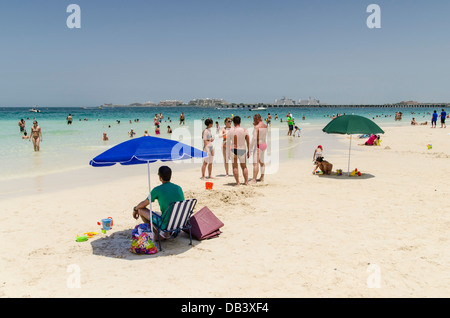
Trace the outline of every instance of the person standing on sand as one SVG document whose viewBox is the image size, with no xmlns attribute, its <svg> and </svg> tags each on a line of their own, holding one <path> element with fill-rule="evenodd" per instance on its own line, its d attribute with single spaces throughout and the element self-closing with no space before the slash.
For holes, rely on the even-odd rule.
<svg viewBox="0 0 450 318">
<path fill-rule="evenodd" d="M 227 136 L 227 157 L 230 158 L 230 151 L 233 157 L 232 165 L 233 169 L 233 174 L 235 178 L 236 182 L 236 187 L 240 185 L 239 179 L 238 160 L 239 162 L 243 173 L 244 179 L 244 184 L 248 186 L 248 172 L 246 164 L 246 157 L 247 149 L 249 152 L 249 135 L 247 129 L 240 127 L 241 119 L 239 116 L 234 116 L 233 119 L 234 126 L 229 132 Z"/>
<path fill-rule="evenodd" d="M 267 147 L 266 138 L 268 125 L 264 124 L 260 114 L 256 114 L 253 118 L 253 122 L 254 128 L 251 145 L 250 149 L 252 149 L 253 155 L 253 180 L 249 183 L 256 183 L 259 170 L 261 171 L 261 175 L 259 181 L 264 183 L 265 167 L 265 162 L 264 158 Z M 248 152 L 248 159 L 250 155 L 250 151 Z"/>
<path fill-rule="evenodd" d="M 431 124 L 432 124 L 432 128 L 436 128 L 436 124 L 438 116 L 437 112 L 435 109 L 434 112 L 432 115 Z"/>
<path fill-rule="evenodd" d="M 34 151 L 40 151 L 40 142 L 42 142 L 42 133 L 40 125 L 39 127 L 37 122 L 36 119 L 33 123 L 33 125 L 31 128 L 31 137 L 30 141 L 32 140 L 34 148 Z"/>
<path fill-rule="evenodd" d="M 320 165 L 318 160 L 319 158 L 323 158 L 323 148 L 320 144 L 315 150 L 314 154 L 313 155 L 313 161 L 316 166 L 315 167 L 313 171 L 313 173 L 314 175 L 316 170 L 319 166 Z"/>
<path fill-rule="evenodd" d="M 203 151 L 207 153 L 208 157 L 204 158 L 202 167 L 201 169 L 202 175 L 201 179 L 203 180 L 205 179 L 205 175 L 206 167 L 208 167 L 208 172 L 209 178 L 212 178 L 212 167 L 214 156 L 214 150 L 213 143 L 214 139 L 212 135 L 211 129 L 213 125 L 213 120 L 209 118 L 205 120 L 205 125 L 206 127 L 202 134 L 203 144 Z"/>
<path fill-rule="evenodd" d="M 222 128 L 219 135 L 220 138 L 223 138 L 222 152 L 223 154 L 224 164 L 226 176 L 227 178 L 229 174 L 229 158 L 227 155 L 227 135 L 231 128 L 231 119 L 227 117 L 224 121 L 225 127 Z"/>
<path fill-rule="evenodd" d="M 441 119 L 441 128 L 446 128 L 446 127 L 445 121 L 447 114 L 443 108 L 442 111 L 440 115 Z"/>
<path fill-rule="evenodd" d="M 293 119 L 291 114 L 290 113 L 285 117 L 287 117 L 287 121 L 289 129 L 288 134 L 288 136 L 292 136 L 293 131 L 294 127 L 294 119 Z"/>
</svg>

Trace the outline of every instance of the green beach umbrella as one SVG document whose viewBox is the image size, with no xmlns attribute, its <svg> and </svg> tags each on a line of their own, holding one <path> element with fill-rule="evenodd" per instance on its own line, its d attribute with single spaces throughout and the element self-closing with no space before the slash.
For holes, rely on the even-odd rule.
<svg viewBox="0 0 450 318">
<path fill-rule="evenodd" d="M 330 122 L 322 129 L 324 133 L 333 134 L 345 134 L 350 135 L 349 157 L 348 162 L 348 172 L 350 175 L 350 159 L 352 136 L 354 134 L 375 134 L 384 134 L 384 132 L 376 123 L 369 119 L 365 117 L 357 115 L 344 115 L 337 117 Z"/>
</svg>

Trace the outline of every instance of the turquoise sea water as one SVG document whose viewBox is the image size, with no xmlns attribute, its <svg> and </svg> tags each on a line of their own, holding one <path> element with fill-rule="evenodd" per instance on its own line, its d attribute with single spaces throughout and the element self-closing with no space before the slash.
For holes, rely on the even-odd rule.
<svg viewBox="0 0 450 318">
<path fill-rule="evenodd" d="M 419 121 L 429 120 L 431 108 L 309 108 L 305 107 L 291 108 L 267 108 L 266 110 L 254 111 L 245 108 L 233 108 L 221 110 L 213 108 L 185 107 L 161 107 L 135 108 L 127 107 L 105 108 L 41 108 L 41 113 L 30 112 L 28 108 L 0 108 L 0 145 L 1 149 L 0 166 L 0 182 L 71 170 L 87 166 L 91 159 L 112 146 L 129 139 L 128 133 L 132 128 L 136 133 L 136 137 L 142 136 L 147 129 L 150 135 L 155 136 L 153 119 L 156 114 L 162 113 L 164 117 L 160 125 L 161 133 L 160 137 L 177 139 L 194 146 L 201 146 L 201 132 L 204 126 L 201 118 L 211 118 L 222 127 L 224 118 L 239 115 L 242 119 L 242 126 L 252 128 L 252 116 L 259 112 L 265 119 L 269 112 L 273 117 L 271 129 L 278 128 L 282 147 L 286 148 L 283 140 L 287 131 L 287 123 L 279 121 L 289 112 L 293 114 L 297 125 L 302 128 L 302 140 L 310 141 L 312 145 L 319 141 L 323 134 L 321 130 L 330 120 L 334 113 L 357 114 L 372 118 L 381 126 L 392 125 L 408 125 L 413 116 Z M 35 153 L 31 142 L 22 140 L 17 122 L 22 118 L 26 120 L 26 131 L 29 133 L 34 117 L 42 129 L 43 139 L 40 153 Z M 402 122 L 394 121 L 395 111 L 402 111 L 404 115 Z M 183 111 L 186 118 L 186 126 L 180 126 L 178 118 Z M 72 125 L 67 125 L 66 118 L 70 113 L 74 119 Z M 109 137 L 109 142 L 102 141 L 102 136 L 105 131 Z M 166 132 L 169 124 L 174 131 L 171 136 Z M 311 157 L 308 151 L 304 156 Z M 304 153 L 295 153 L 297 157 Z M 274 120 L 276 114 L 280 117 Z M 215 124 L 212 130 L 215 132 Z"/>
</svg>

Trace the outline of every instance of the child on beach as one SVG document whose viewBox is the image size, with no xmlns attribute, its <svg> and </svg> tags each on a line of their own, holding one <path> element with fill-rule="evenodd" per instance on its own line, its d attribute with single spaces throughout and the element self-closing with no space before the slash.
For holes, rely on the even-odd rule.
<svg viewBox="0 0 450 318">
<path fill-rule="evenodd" d="M 322 171 L 324 175 L 329 175 L 331 174 L 333 165 L 327 161 L 322 158 L 324 157 L 320 157 L 316 159 L 320 170 Z"/>
<path fill-rule="evenodd" d="M 170 126 L 167 126 L 167 130 L 168 128 L 167 133 L 170 134 L 172 133 L 172 130 Z"/>
<path fill-rule="evenodd" d="M 368 145 L 370 146 L 377 145 L 378 136 L 373 134 L 369 137 L 369 138 L 365 143 L 364 145 Z"/>
<path fill-rule="evenodd" d="M 295 125 L 294 128 L 293 137 L 295 137 L 296 132 L 298 136 L 299 138 L 301 133 L 301 128 L 299 128 L 299 127 Z"/>
<path fill-rule="evenodd" d="M 156 124 L 155 133 L 156 135 L 160 135 L 160 130 L 159 126 L 160 128 L 159 123 L 157 126 Z"/>
</svg>

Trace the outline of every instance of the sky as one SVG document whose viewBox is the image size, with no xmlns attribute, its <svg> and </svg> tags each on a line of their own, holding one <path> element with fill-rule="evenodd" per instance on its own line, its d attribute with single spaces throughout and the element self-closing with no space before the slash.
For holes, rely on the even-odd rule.
<svg viewBox="0 0 450 318">
<path fill-rule="evenodd" d="M 393 1 L 365 0 L 279 0 L 275 1 L 261 0 L 94 0 L 17 0 L 0 2 L 0 107 L 98 106 L 104 103 L 125 104 L 176 99 L 185 102 L 197 98 L 216 98 L 235 103 L 271 103 L 283 96 L 297 100 L 312 97 L 329 104 L 381 104 L 412 100 L 423 102 L 450 102 L 450 1 L 399 0 Z M 71 3 L 81 7 L 81 28 L 68 28 L 66 21 L 70 14 L 66 9 Z M 369 4 L 378 4 L 381 10 L 381 28 L 370 29 L 367 25 Z"/>
</svg>

